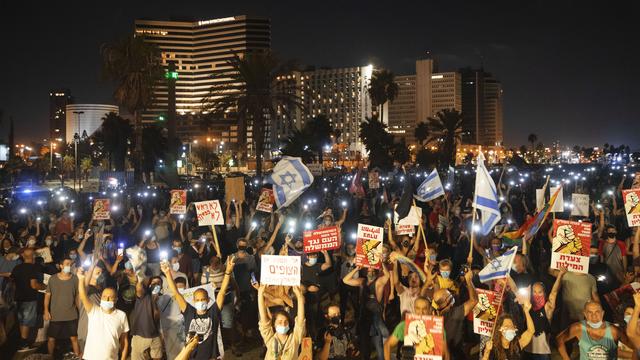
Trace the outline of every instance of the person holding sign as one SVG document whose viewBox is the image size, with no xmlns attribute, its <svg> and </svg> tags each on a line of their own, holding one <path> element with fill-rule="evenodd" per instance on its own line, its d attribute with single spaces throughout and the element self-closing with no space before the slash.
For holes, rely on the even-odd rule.
<svg viewBox="0 0 640 360">
<path fill-rule="evenodd" d="M 517 337 L 518 330 L 511 315 L 506 313 L 499 316 L 496 321 L 495 328 L 492 339 L 486 343 L 482 360 L 513 360 L 522 358 L 523 349 L 530 343 L 535 331 L 534 323 L 529 312 L 532 306 L 528 301 L 521 305 L 526 317 L 527 330 Z"/>
<path fill-rule="evenodd" d="M 180 310 L 184 316 L 186 332 L 192 336 L 198 336 L 198 345 L 191 355 L 191 359 L 205 360 L 221 358 L 221 351 L 218 347 L 218 331 L 221 320 L 220 310 L 224 303 L 225 294 L 235 263 L 235 257 L 230 257 L 227 262 L 225 273 L 220 290 L 212 306 L 209 306 L 210 299 L 207 291 L 203 289 L 199 289 L 194 292 L 193 299 L 195 303 L 195 307 L 189 304 L 178 290 L 172 276 L 168 263 L 164 260 L 161 264 L 161 269 L 165 276 L 171 290 L 173 299 L 177 302 Z"/>
<path fill-rule="evenodd" d="M 298 360 L 298 350 L 305 332 L 305 310 L 304 299 L 301 287 L 297 286 L 293 287 L 293 291 L 297 299 L 297 314 L 294 327 L 291 329 L 292 322 L 288 313 L 283 310 L 278 310 L 272 313 L 270 319 L 264 297 L 266 286 L 265 284 L 261 284 L 258 289 L 258 307 L 260 319 L 259 322 L 259 330 L 267 349 L 264 360 Z"/>
</svg>

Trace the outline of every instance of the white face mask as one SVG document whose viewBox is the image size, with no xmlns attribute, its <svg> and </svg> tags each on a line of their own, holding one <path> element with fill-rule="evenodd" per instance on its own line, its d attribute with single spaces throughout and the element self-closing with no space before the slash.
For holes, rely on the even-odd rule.
<svg viewBox="0 0 640 360">
<path fill-rule="evenodd" d="M 45 242 L 46 245 L 49 246 L 54 242 L 50 239 L 46 239 Z"/>
<path fill-rule="evenodd" d="M 30 246 L 32 246 L 36 244 L 36 240 L 30 239 L 32 240 L 28 240 L 27 244 Z"/>
<path fill-rule="evenodd" d="M 179 272 L 180 264 L 178 263 L 173 263 L 172 266 L 173 271 L 177 272 L 178 270 Z"/>
<path fill-rule="evenodd" d="M 100 305 L 102 309 L 107 311 L 112 309 L 114 306 L 114 302 L 111 301 L 101 300 Z"/>
</svg>

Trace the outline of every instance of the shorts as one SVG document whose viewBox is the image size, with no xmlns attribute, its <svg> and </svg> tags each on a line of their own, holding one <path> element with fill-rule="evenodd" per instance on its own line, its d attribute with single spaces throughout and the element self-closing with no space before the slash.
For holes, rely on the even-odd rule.
<svg viewBox="0 0 640 360">
<path fill-rule="evenodd" d="M 17 302 L 17 313 L 18 321 L 19 325 L 23 326 L 32 327 L 37 327 L 37 301 L 27 301 L 25 302 Z"/>
<path fill-rule="evenodd" d="M 132 336 L 131 349 L 131 360 L 145 360 L 144 352 L 148 349 L 150 349 L 150 354 L 151 358 L 156 359 L 162 358 L 163 352 L 162 343 L 160 337 L 149 338 L 145 338 L 137 335 Z"/>
<path fill-rule="evenodd" d="M 63 339 L 68 339 L 72 337 L 77 337 L 78 320 L 72 320 L 68 321 L 50 321 L 47 333 L 48 338 Z"/>
</svg>

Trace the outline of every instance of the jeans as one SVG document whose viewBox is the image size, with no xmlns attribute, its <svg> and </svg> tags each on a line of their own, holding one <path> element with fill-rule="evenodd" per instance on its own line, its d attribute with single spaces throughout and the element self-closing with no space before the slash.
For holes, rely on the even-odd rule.
<svg viewBox="0 0 640 360">
<path fill-rule="evenodd" d="M 373 344 L 376 350 L 378 360 L 384 360 L 384 347 L 383 345 L 389 336 L 389 332 L 382 318 L 381 314 L 373 313 L 371 326 L 369 335 L 371 335 Z"/>
</svg>

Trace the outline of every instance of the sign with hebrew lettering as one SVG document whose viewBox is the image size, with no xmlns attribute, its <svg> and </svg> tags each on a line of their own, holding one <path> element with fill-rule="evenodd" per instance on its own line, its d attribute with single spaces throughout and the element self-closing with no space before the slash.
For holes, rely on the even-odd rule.
<svg viewBox="0 0 640 360">
<path fill-rule="evenodd" d="M 261 269 L 260 284 L 273 285 L 296 286 L 300 285 L 301 269 L 301 256 L 262 255 L 261 260 Z"/>
<path fill-rule="evenodd" d="M 224 218 L 222 214 L 222 210 L 220 205 L 219 200 L 207 200 L 209 201 L 196 202 L 195 205 L 197 216 L 199 226 L 224 225 Z"/>
<path fill-rule="evenodd" d="M 304 231 L 303 235 L 304 251 L 306 253 L 310 253 L 328 250 L 336 249 L 340 247 L 340 233 L 337 226 L 332 226 L 321 229 Z"/>
<path fill-rule="evenodd" d="M 443 359 L 444 349 L 444 328 L 443 317 L 430 315 L 419 315 L 408 313 L 405 316 L 404 347 L 411 347 L 415 349 L 414 360 L 439 360 Z"/>
<path fill-rule="evenodd" d="M 553 223 L 553 231 L 551 269 L 567 268 L 567 271 L 583 273 L 588 273 L 589 267 L 589 260 L 592 224 L 585 222 L 579 222 L 555 219 Z"/>
<path fill-rule="evenodd" d="M 382 247 L 384 236 L 384 231 L 382 227 L 363 224 L 358 224 L 357 233 L 355 264 L 359 266 L 374 268 L 379 269 L 382 263 Z"/>
<path fill-rule="evenodd" d="M 499 292 L 477 288 L 476 290 L 478 298 L 478 302 L 473 309 L 473 327 L 474 333 L 487 336 L 491 336 L 496 319 L 498 315 L 499 305 L 501 302 L 501 297 Z"/>
<path fill-rule="evenodd" d="M 635 227 L 640 226 L 640 187 L 635 189 L 629 189 L 622 192 L 624 203 L 624 208 L 628 223 L 629 227 Z"/>
</svg>

